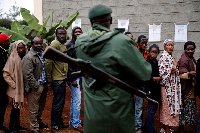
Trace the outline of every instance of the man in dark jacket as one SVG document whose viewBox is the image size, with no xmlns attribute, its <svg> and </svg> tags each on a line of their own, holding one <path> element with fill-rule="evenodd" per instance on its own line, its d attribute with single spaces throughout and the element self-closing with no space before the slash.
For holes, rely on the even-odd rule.
<svg viewBox="0 0 200 133">
<path fill-rule="evenodd" d="M 8 97 L 6 93 L 7 85 L 7 84 L 3 77 L 3 69 L 7 61 L 8 57 L 8 51 L 10 43 L 9 40 L 11 36 L 11 35 L 9 36 L 3 33 L 1 33 L 0 36 L 0 132 L 3 133 L 4 133 L 4 129 L 5 130 L 3 126 L 5 112 L 8 105 Z"/>
<path fill-rule="evenodd" d="M 69 124 L 76 130 L 80 132 L 83 132 L 83 127 L 81 125 L 80 115 L 81 103 L 81 90 L 82 86 L 81 77 L 79 77 L 73 78 L 71 75 L 72 72 L 76 72 L 79 71 L 78 67 L 74 66 L 69 64 L 68 67 L 68 77 L 67 75 L 68 81 L 68 85 L 70 89 L 72 97 L 71 99 L 70 114 L 70 119 Z M 81 33 L 82 35 L 82 29 L 79 27 L 74 27 L 72 30 L 72 37 L 71 41 L 67 44 L 67 54 L 71 57 L 76 59 L 77 58 L 76 53 L 75 47 L 75 42 L 77 38 Z"/>
</svg>

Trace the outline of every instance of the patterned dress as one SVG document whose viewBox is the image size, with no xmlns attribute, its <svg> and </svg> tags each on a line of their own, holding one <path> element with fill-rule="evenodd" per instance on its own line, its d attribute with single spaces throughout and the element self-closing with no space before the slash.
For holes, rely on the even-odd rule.
<svg viewBox="0 0 200 133">
<path fill-rule="evenodd" d="M 162 102 L 161 107 L 160 120 L 164 125 L 173 126 L 178 126 L 179 124 L 179 116 L 181 112 L 180 110 L 182 102 L 181 101 L 181 89 L 179 73 L 178 69 L 173 65 L 175 61 L 175 60 L 167 51 L 163 51 L 158 63 L 159 67 L 159 73 L 161 78 L 162 76 L 161 86 L 162 84 L 161 91 L 161 98 Z M 171 73 L 172 68 L 176 69 L 176 73 L 172 74 Z"/>
</svg>

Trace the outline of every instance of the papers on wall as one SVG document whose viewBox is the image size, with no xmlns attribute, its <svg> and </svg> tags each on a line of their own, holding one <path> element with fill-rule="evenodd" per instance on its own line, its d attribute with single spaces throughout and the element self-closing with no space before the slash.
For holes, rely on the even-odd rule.
<svg viewBox="0 0 200 133">
<path fill-rule="evenodd" d="M 174 42 L 187 42 L 187 27 L 189 23 L 185 25 L 176 25 L 175 23 L 175 33 Z"/>
<path fill-rule="evenodd" d="M 77 26 L 78 27 L 82 28 L 81 27 L 81 18 L 77 18 L 72 24 L 72 29 Z"/>
<path fill-rule="evenodd" d="M 149 42 L 154 42 L 161 41 L 161 26 L 162 22 L 160 25 L 154 25 L 156 24 L 150 25 L 149 26 Z"/>
<path fill-rule="evenodd" d="M 125 28 L 125 31 L 128 31 L 129 23 L 129 19 L 125 20 L 127 19 L 118 19 L 118 28 Z"/>
</svg>

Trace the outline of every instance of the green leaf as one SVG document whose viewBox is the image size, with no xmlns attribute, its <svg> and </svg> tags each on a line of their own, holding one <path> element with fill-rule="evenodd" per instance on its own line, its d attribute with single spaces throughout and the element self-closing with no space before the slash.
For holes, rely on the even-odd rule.
<svg viewBox="0 0 200 133">
<path fill-rule="evenodd" d="M 54 34 L 57 27 L 61 24 L 62 20 L 59 21 L 59 22 L 49 29 L 49 31 L 47 32 L 45 36 L 42 37 L 45 38 L 46 38 L 53 35 Z"/>
<path fill-rule="evenodd" d="M 24 36 L 26 34 L 22 31 L 23 27 L 24 26 L 20 26 L 22 25 L 17 21 L 13 21 L 15 22 L 12 22 L 11 26 L 11 30 Z"/>
<path fill-rule="evenodd" d="M 41 29 L 39 30 L 38 35 L 46 35 L 47 31 L 46 28 L 45 28 L 47 23 L 50 18 L 50 16 L 48 16 L 48 17 L 44 22 Z"/>
<path fill-rule="evenodd" d="M 34 30 L 30 27 L 25 25 L 21 25 L 23 26 L 23 32 L 26 34 L 24 35 L 28 35 Z"/>
<path fill-rule="evenodd" d="M 64 26 L 66 30 L 69 28 L 76 19 L 79 14 L 79 12 L 77 11 L 72 15 L 70 16 L 61 23 L 61 26 Z"/>
<path fill-rule="evenodd" d="M 23 18 L 28 24 L 29 26 L 37 31 L 41 31 L 39 30 L 43 27 L 39 24 L 39 21 L 35 16 L 30 14 L 30 11 L 24 8 L 22 8 L 21 7 L 20 12 Z"/>
<path fill-rule="evenodd" d="M 22 40 L 27 43 L 30 41 L 31 40 L 29 40 L 24 36 L 18 33 L 11 30 L 7 29 L 3 27 L 0 27 L 0 32 L 2 32 L 8 35 L 12 35 L 11 40 L 13 41 Z"/>
</svg>

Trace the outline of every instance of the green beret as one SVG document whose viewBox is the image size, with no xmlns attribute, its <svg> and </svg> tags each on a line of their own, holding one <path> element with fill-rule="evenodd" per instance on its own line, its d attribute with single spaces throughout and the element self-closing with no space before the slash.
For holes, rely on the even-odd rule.
<svg viewBox="0 0 200 133">
<path fill-rule="evenodd" d="M 100 4 L 98 5 L 96 5 L 89 9 L 88 18 L 91 19 L 95 18 L 96 17 L 108 14 L 111 14 L 112 12 L 111 8 L 107 6 Z"/>
</svg>

